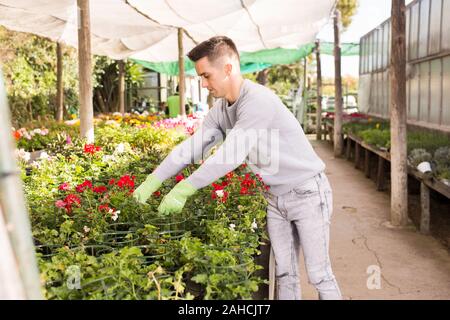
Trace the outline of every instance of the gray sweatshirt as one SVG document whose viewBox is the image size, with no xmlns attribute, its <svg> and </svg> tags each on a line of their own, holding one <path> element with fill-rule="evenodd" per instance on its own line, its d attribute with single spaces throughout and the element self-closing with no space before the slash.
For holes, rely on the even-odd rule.
<svg viewBox="0 0 450 320">
<path fill-rule="evenodd" d="M 188 182 L 198 189 L 205 187 L 223 176 L 245 162 L 254 173 L 260 174 L 263 181 L 270 187 L 269 191 L 274 195 L 280 195 L 289 191 L 295 186 L 312 177 L 325 169 L 325 165 L 315 152 L 306 137 L 298 121 L 271 90 L 249 80 L 244 80 L 237 100 L 231 105 L 224 99 L 218 99 L 203 121 L 202 125 L 192 136 L 175 147 L 172 151 L 153 172 L 161 181 L 166 180 L 182 170 L 189 164 L 196 163 L 200 160 L 205 160 L 198 169 L 187 178 Z M 210 155 L 211 148 L 215 145 L 219 146 L 215 153 Z"/>
</svg>

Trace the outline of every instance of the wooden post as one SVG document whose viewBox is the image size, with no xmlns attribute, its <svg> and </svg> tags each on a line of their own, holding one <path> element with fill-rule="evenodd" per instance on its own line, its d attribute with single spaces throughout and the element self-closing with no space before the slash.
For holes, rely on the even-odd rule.
<svg viewBox="0 0 450 320">
<path fill-rule="evenodd" d="M 385 189 L 385 160 L 383 157 L 379 156 L 378 157 L 377 177 L 376 184 L 377 182 L 377 191 L 384 191 Z"/>
<path fill-rule="evenodd" d="M 93 94 L 91 77 L 92 69 L 91 41 L 90 34 L 90 23 L 89 0 L 77 0 L 79 18 L 78 20 L 80 24 L 78 27 L 78 50 L 79 74 L 80 108 L 80 133 L 82 138 L 86 138 L 88 143 L 94 143 L 93 111 L 93 107 L 92 96 Z"/>
<path fill-rule="evenodd" d="M 334 130 L 332 125 L 325 123 L 325 128 L 324 128 L 326 133 L 324 134 L 329 136 L 328 137 L 328 138 L 332 145 L 333 143 L 333 132 Z"/>
<path fill-rule="evenodd" d="M 407 224 L 408 220 L 408 211 L 407 170 L 407 142 L 406 109 L 406 67 L 405 20 L 405 0 L 392 0 L 391 25 L 392 25 L 390 78 L 391 93 L 390 97 L 391 125 L 391 224 L 395 226 L 403 226 Z"/>
<path fill-rule="evenodd" d="M 3 75 L 0 68 L 0 177 L 0 215 L 2 215 L 0 223 L 4 222 L 7 233 L 2 230 L 2 243 L 6 243 L 6 238 L 8 238 L 8 243 L 14 254 L 14 257 L 9 257 L 16 266 L 16 274 L 20 274 L 22 293 L 26 296 L 18 296 L 15 298 L 38 299 L 42 299 L 39 274 L 32 237 L 31 226 L 23 192 L 19 168 L 14 153 L 15 146 L 11 134 L 11 123 L 10 110 L 7 104 L 6 91 L 3 81 Z M 8 259 L 6 250 L 0 250 L 0 265 L 1 263 L 0 272 L 6 267 L 6 263 Z M 4 283 L 0 281 L 0 293 L 3 289 Z M 8 290 L 8 295 L 15 292 L 21 294 L 16 290 L 13 292 Z M 9 276 L 13 277 L 12 272 Z"/>
<path fill-rule="evenodd" d="M 322 111 L 322 77 L 321 68 L 320 47 L 320 40 L 316 40 L 316 52 L 317 74 L 317 102 L 316 123 L 316 139 L 318 140 L 322 140 L 322 121 L 321 117 Z"/>
<path fill-rule="evenodd" d="M 421 182 L 420 192 L 421 212 L 420 232 L 424 234 L 428 234 L 430 231 L 430 193 L 429 189 L 425 184 L 424 182 Z"/>
<path fill-rule="evenodd" d="M 58 122 L 62 122 L 64 117 L 64 95 L 63 91 L 64 87 L 63 82 L 63 51 L 62 44 L 61 44 L 57 42 L 56 52 L 57 62 L 57 84 L 56 103 L 57 111 L 56 115 L 56 119 Z"/>
<path fill-rule="evenodd" d="M 350 160 L 351 151 L 351 147 L 352 141 L 349 136 L 347 136 L 346 149 L 346 160 Z"/>
<path fill-rule="evenodd" d="M 182 28 L 178 28 L 178 50 L 179 56 L 178 60 L 179 64 L 179 86 L 180 108 L 180 112 L 181 116 L 186 114 L 185 105 L 185 77 L 184 60 L 183 39 L 183 30 Z"/>
<path fill-rule="evenodd" d="M 26 299 L 23 285 L 20 276 L 16 259 L 15 258 L 14 250 L 9 239 L 9 233 L 7 229 L 6 223 L 4 220 L 2 210 L 0 205 L 0 252 L 2 252 L 2 262 L 0 265 L 0 300 L 9 300 L 13 299 L 20 300 Z"/>
<path fill-rule="evenodd" d="M 365 176 L 368 178 L 370 178 L 370 164 L 371 154 L 370 150 L 366 149 L 365 150 L 364 166 Z"/>
<path fill-rule="evenodd" d="M 124 117 L 125 111 L 125 64 L 124 60 L 120 60 L 118 61 L 119 73 L 119 84 L 118 88 L 119 92 L 119 111 Z"/>
<path fill-rule="evenodd" d="M 355 152 L 354 165 L 357 170 L 359 168 L 360 158 L 361 145 L 357 142 L 355 142 Z"/>
<path fill-rule="evenodd" d="M 334 19 L 334 47 L 335 69 L 335 104 L 334 127 L 334 153 L 335 157 L 341 157 L 343 149 L 342 130 L 342 89 L 341 66 L 341 59 L 340 36 L 340 12 L 336 8 Z"/>
</svg>

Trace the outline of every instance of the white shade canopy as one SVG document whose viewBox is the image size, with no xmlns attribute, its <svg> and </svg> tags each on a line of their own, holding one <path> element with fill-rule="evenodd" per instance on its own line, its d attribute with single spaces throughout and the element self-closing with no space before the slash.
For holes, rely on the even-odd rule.
<svg viewBox="0 0 450 320">
<path fill-rule="evenodd" d="M 233 39 L 240 51 L 253 51 L 278 47 L 291 48 L 314 41 L 316 35 L 329 20 L 335 0 L 190 0 L 90 0 L 92 46 L 93 54 L 105 55 L 115 59 L 130 57 L 153 62 L 172 61 L 178 59 L 177 28 L 182 27 L 186 32 L 183 40 L 186 53 L 198 43 L 216 35 L 225 35 Z M 0 24 L 12 30 L 32 33 L 77 47 L 77 0 L 0 0 Z"/>
</svg>

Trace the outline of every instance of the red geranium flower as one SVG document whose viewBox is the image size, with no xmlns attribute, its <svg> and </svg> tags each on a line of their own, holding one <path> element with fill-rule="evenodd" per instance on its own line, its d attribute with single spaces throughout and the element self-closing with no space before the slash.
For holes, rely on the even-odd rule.
<svg viewBox="0 0 450 320">
<path fill-rule="evenodd" d="M 79 193 L 85 192 L 83 191 L 87 188 L 93 189 L 91 188 L 93 188 L 92 182 L 88 180 L 85 180 L 84 182 L 76 186 L 76 191 Z"/>
<path fill-rule="evenodd" d="M 13 135 L 16 140 L 18 140 L 22 137 L 21 133 L 17 130 L 13 132 Z"/>
<path fill-rule="evenodd" d="M 247 187 L 241 187 L 240 193 L 241 195 L 245 195 L 249 194 L 249 191 Z"/>
<path fill-rule="evenodd" d="M 221 190 L 222 190 L 226 187 L 225 186 L 214 183 L 212 183 L 212 187 L 214 188 L 214 191 Z"/>
<path fill-rule="evenodd" d="M 100 146 L 96 146 L 93 144 L 85 144 L 84 147 L 84 153 L 90 154 L 94 154 L 99 151 L 101 150 L 101 148 Z"/>
<path fill-rule="evenodd" d="M 126 187 L 127 187 L 130 189 L 134 188 L 135 184 L 135 182 L 134 184 L 135 176 L 130 177 L 129 175 L 123 175 L 117 182 L 117 186 L 118 186 L 122 189 Z"/>
<path fill-rule="evenodd" d="M 249 188 L 257 186 L 256 185 L 256 181 L 251 178 L 250 176 L 251 175 L 247 173 L 241 183 L 241 186 Z"/>
<path fill-rule="evenodd" d="M 154 196 L 159 197 L 161 194 L 161 192 L 159 191 L 157 191 L 153 193 Z"/>
<path fill-rule="evenodd" d="M 66 212 L 71 213 L 73 204 L 77 204 L 79 207 L 81 204 L 81 200 L 77 195 L 73 194 L 70 194 L 66 196 L 64 200 Z M 59 204 L 62 205 L 61 201 Z"/>
<path fill-rule="evenodd" d="M 110 209 L 108 204 L 102 204 L 98 207 L 99 211 L 103 211 L 108 212 Z"/>
<path fill-rule="evenodd" d="M 230 172 L 226 174 L 226 179 L 230 181 L 234 176 L 234 173 L 232 172 Z"/>
<path fill-rule="evenodd" d="M 176 182 L 180 182 L 180 181 L 184 180 L 184 176 L 181 174 L 179 175 L 177 175 L 175 179 L 176 179 Z"/>
<path fill-rule="evenodd" d="M 73 194 L 69 194 L 64 200 L 67 204 L 71 205 L 76 203 L 76 204 L 80 205 L 81 204 L 81 200 L 77 195 Z"/>
<path fill-rule="evenodd" d="M 103 193 L 107 192 L 107 190 L 106 186 L 97 186 L 99 187 L 94 187 L 93 191 L 96 193 Z"/>
<path fill-rule="evenodd" d="M 62 183 L 58 188 L 58 190 L 65 191 L 67 191 L 70 187 L 68 183 L 66 182 Z"/>
</svg>

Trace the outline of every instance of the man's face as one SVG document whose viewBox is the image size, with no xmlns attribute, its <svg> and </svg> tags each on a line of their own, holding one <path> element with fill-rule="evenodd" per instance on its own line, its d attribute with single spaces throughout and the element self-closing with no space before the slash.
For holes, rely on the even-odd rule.
<svg viewBox="0 0 450 320">
<path fill-rule="evenodd" d="M 202 88 L 207 88 L 212 95 L 216 98 L 223 98 L 227 93 L 228 84 L 229 80 L 229 74 L 226 73 L 227 66 L 220 58 L 212 64 L 207 57 L 203 57 L 195 63 L 195 67 L 198 75 L 201 76 L 202 84 Z"/>
</svg>

